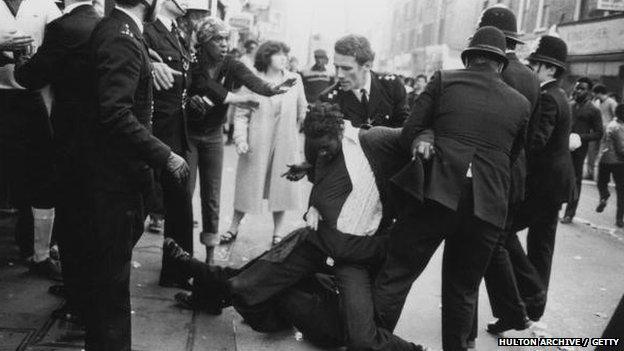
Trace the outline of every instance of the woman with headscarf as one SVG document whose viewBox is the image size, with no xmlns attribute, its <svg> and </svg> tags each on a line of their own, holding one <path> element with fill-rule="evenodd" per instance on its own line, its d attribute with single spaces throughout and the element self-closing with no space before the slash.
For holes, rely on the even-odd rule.
<svg viewBox="0 0 624 351">
<path fill-rule="evenodd" d="M 188 118 L 190 153 L 189 154 L 189 164 L 191 171 L 190 181 L 191 193 L 194 192 L 197 170 L 199 169 L 202 216 L 202 231 L 199 239 L 207 248 L 207 261 L 211 259 L 213 249 L 219 242 L 218 231 L 221 180 L 223 157 L 223 138 L 222 129 L 229 103 L 252 108 L 258 104 L 249 94 L 232 93 L 234 87 L 241 84 L 256 93 L 265 96 L 270 96 L 286 92 L 285 86 L 292 84 L 292 80 L 278 84 L 271 84 L 261 79 L 242 63 L 228 55 L 229 30 L 221 20 L 212 17 L 207 19 L 198 26 L 196 47 L 197 61 L 192 69 Z"/>
</svg>

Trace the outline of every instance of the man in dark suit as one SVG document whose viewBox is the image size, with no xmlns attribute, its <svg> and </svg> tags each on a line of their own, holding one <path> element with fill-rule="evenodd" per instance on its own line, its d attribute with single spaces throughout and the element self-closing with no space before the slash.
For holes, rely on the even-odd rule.
<svg viewBox="0 0 624 351">
<path fill-rule="evenodd" d="M 380 75 L 371 71 L 374 55 L 369 42 L 365 37 L 357 35 L 347 35 L 336 42 L 334 48 L 334 61 L 337 83 L 321 94 L 320 101 L 338 104 L 345 116 L 356 127 L 366 124 L 377 126 L 401 127 L 409 112 L 407 105 L 407 94 L 401 80 L 393 75 Z"/>
<path fill-rule="evenodd" d="M 500 274 L 493 274 L 486 279 L 494 313 L 499 320 L 488 327 L 489 332 L 498 333 L 511 329 L 526 329 L 526 316 L 535 321 L 540 319 L 544 311 L 559 212 L 561 204 L 574 196 L 575 190 L 571 159 L 569 155 L 569 139 L 571 119 L 569 106 L 564 91 L 557 85 L 557 80 L 564 71 L 567 52 L 566 44 L 561 39 L 546 35 L 540 39 L 537 50 L 528 57 L 530 65 L 540 82 L 541 87 L 539 115 L 532 124 L 528 135 L 527 150 L 528 161 L 527 198 L 516 208 L 510 233 L 505 245 L 513 267 L 513 275 L 504 267 L 495 270 Z M 528 227 L 527 252 L 526 255 L 515 233 Z M 526 305 L 526 313 L 518 305 L 517 300 L 508 298 L 514 296 L 514 291 L 519 291 L 521 298 L 521 307 Z M 497 264 L 509 266 L 509 261 L 493 261 L 492 265 Z M 513 285 L 517 280 L 517 288 Z"/>
<path fill-rule="evenodd" d="M 502 81 L 500 74 L 507 63 L 505 35 L 495 27 L 482 27 L 475 33 L 468 47 L 461 55 L 467 68 L 463 70 L 437 72 L 417 101 L 403 129 L 402 140 L 404 146 L 413 150 L 414 156 L 430 160 L 425 173 L 425 203 L 406 202 L 391 233 L 388 256 L 375 280 L 375 306 L 381 326 L 393 331 L 412 283 L 418 277 L 441 242 L 445 240 L 442 280 L 442 319 L 443 349 L 448 350 L 462 350 L 467 349 L 473 322 L 479 285 L 493 251 L 506 224 L 510 186 L 511 167 L 524 143 L 525 129 L 529 119 L 531 106 L 525 97 Z M 421 137 L 423 131 L 432 129 L 436 140 Z"/>
<path fill-rule="evenodd" d="M 86 311 L 86 350 L 130 350 L 131 345 L 129 280 L 132 249 L 143 232 L 144 212 L 144 195 L 151 190 L 154 170 L 165 169 L 175 181 L 182 182 L 188 175 L 188 167 L 183 158 L 172 152 L 170 148 L 151 134 L 150 128 L 153 108 L 151 66 L 146 44 L 142 35 L 143 21 L 149 22 L 155 20 L 157 0 L 117 0 L 115 9 L 97 25 L 92 34 L 90 45 L 90 56 L 95 74 L 94 113 L 89 129 L 90 153 L 92 200 L 90 215 L 93 219 L 93 229 L 89 232 L 91 244 L 86 250 L 88 255 L 90 276 L 87 293 L 90 308 Z"/>
<path fill-rule="evenodd" d="M 603 127 L 601 114 L 600 110 L 592 103 L 591 92 L 594 83 L 587 77 L 582 77 L 577 80 L 572 94 L 574 99 L 571 105 L 572 111 L 572 127 L 571 132 L 579 137 L 581 141 L 581 146 L 575 150 L 571 151 L 572 160 L 576 179 L 576 197 L 570 199 L 567 204 L 564 217 L 561 222 L 565 224 L 571 223 L 576 213 L 582 185 L 584 163 L 589 149 L 589 143 L 592 141 L 600 141 L 603 133 Z"/>
<path fill-rule="evenodd" d="M 371 279 L 385 254 L 387 236 L 383 235 L 393 221 L 396 208 L 394 202 L 400 203 L 396 191 L 390 184 L 394 176 L 409 163 L 409 153 L 399 142 L 401 130 L 379 127 L 366 130 L 353 127 L 345 121 L 337 105 L 321 104 L 312 107 L 305 120 L 303 128 L 306 139 L 306 157 L 316 165 L 309 175 L 314 184 L 310 197 L 310 208 L 306 215 L 309 228 L 299 229 L 284 239 L 281 243 L 240 270 L 224 269 L 207 265 L 179 254 L 176 261 L 187 267 L 182 270 L 193 271 L 194 283 L 193 297 L 200 300 L 189 304 L 204 303 L 212 308 L 212 313 L 221 309 L 213 303 L 222 300 L 231 300 L 237 310 L 256 331 L 267 331 L 280 324 L 275 321 L 274 311 L 283 309 L 282 301 L 291 299 L 293 294 L 288 288 L 317 272 L 330 272 L 334 274 L 338 304 L 328 303 L 327 309 L 336 311 L 329 316 L 311 315 L 300 320 L 326 320 L 331 327 L 338 314 L 340 330 L 328 330 L 321 324 L 314 326 L 294 324 L 306 334 L 337 334 L 345 336 L 337 337 L 350 349 L 401 350 L 419 350 L 417 346 L 407 342 L 376 326 L 372 301 Z M 296 308 L 286 307 L 289 316 L 308 309 L 310 304 L 304 301 Z M 181 251 L 172 244 L 166 248 L 166 255 Z"/>
<path fill-rule="evenodd" d="M 155 79 L 153 133 L 156 137 L 169 146 L 173 152 L 184 157 L 189 149 L 188 142 L 185 107 L 188 84 L 188 71 L 191 59 L 186 42 L 180 35 L 176 22 L 177 18 L 184 15 L 187 5 L 185 1 L 166 0 L 163 4 L 156 22 L 146 24 L 145 31 L 145 37 L 148 47 L 157 54 L 162 62 L 153 62 Z M 172 238 L 182 246 L 188 252 L 193 252 L 193 225 L 192 200 L 188 183 L 179 183 L 164 173 L 159 172 L 156 177 L 162 190 L 165 220 L 164 236 Z M 175 286 L 188 288 L 188 283 L 185 278 L 177 274 L 169 268 L 168 263 L 163 256 L 159 285 L 164 286 Z M 168 84 L 168 79 L 163 79 L 167 75 L 174 77 L 173 84 Z"/>
<path fill-rule="evenodd" d="M 15 70 L 15 79 L 21 85 L 30 89 L 39 89 L 50 83 L 54 94 L 54 99 L 51 114 L 51 122 L 53 131 L 54 159 L 58 173 L 55 201 L 56 212 L 55 225 L 63 270 L 63 279 L 66 289 L 67 304 L 55 314 L 61 318 L 76 320 L 84 307 L 84 291 L 82 287 L 85 273 L 84 266 L 83 247 L 90 245 L 84 239 L 89 217 L 85 214 L 86 172 L 83 150 L 79 147 L 81 138 L 86 134 L 85 128 L 91 109 L 87 87 L 91 84 L 88 57 L 90 35 L 101 18 L 89 1 L 70 1 L 66 1 L 65 14 L 47 25 L 45 37 L 42 45 L 33 57 Z"/>
</svg>

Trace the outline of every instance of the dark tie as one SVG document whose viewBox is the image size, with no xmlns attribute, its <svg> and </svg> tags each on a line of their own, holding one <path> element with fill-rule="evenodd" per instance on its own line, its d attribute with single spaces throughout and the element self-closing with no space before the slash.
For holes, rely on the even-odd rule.
<svg viewBox="0 0 624 351">
<path fill-rule="evenodd" d="M 369 103 L 367 95 L 367 91 L 366 89 L 362 89 L 360 90 L 361 94 L 361 103 L 364 113 L 363 117 L 363 121 L 366 125 L 367 124 L 369 123 L 368 112 L 368 103 Z"/>
</svg>

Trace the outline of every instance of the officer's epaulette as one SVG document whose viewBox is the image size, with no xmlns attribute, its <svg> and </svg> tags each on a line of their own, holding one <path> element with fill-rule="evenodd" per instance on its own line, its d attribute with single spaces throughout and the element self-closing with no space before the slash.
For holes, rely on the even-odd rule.
<svg viewBox="0 0 624 351">
<path fill-rule="evenodd" d="M 132 38 L 134 38 L 134 34 L 132 33 L 128 24 L 126 22 L 121 28 L 120 32 L 122 35 L 126 35 Z"/>
<path fill-rule="evenodd" d="M 340 90 L 337 83 L 332 86 L 329 87 L 323 91 L 320 95 L 322 100 L 326 102 L 333 102 L 335 98 L 336 98 L 340 91 Z"/>
</svg>

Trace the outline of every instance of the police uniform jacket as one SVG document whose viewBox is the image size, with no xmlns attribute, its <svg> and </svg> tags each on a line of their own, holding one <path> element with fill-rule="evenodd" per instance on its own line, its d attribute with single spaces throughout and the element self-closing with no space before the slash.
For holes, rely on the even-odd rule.
<svg viewBox="0 0 624 351">
<path fill-rule="evenodd" d="M 409 114 L 409 110 L 407 104 L 407 95 L 404 86 L 396 76 L 392 75 L 380 75 L 371 71 L 371 86 L 368 99 L 368 104 L 366 109 L 352 91 L 347 91 L 341 90 L 338 83 L 328 89 L 320 95 L 319 100 L 323 102 L 328 102 L 338 104 L 346 119 L 350 120 L 354 126 L 358 127 L 364 124 L 370 124 L 374 126 L 401 127 Z"/>
<path fill-rule="evenodd" d="M 51 83 L 54 94 L 54 98 L 50 117 L 54 134 L 56 160 L 59 166 L 61 179 L 69 181 L 79 176 L 76 171 L 80 157 L 80 139 L 86 135 L 86 124 L 88 120 L 88 115 L 92 109 L 90 102 L 90 87 L 92 83 L 90 79 L 89 44 L 89 39 L 93 30 L 101 18 L 93 6 L 85 4 L 77 7 L 47 25 L 43 43 L 34 56 L 24 65 L 17 68 L 15 72 L 16 81 L 21 85 L 30 89 L 39 89 Z"/>
<path fill-rule="evenodd" d="M 531 110 L 530 104 L 524 96 L 503 82 L 498 74 L 476 67 L 468 69 L 438 72 L 417 100 L 409 118 L 405 123 L 402 134 L 402 141 L 405 148 L 410 148 L 415 139 L 430 128 L 435 135 L 434 145 L 436 152 L 425 171 L 424 197 L 439 203 L 452 210 L 457 210 L 462 188 L 470 168 L 474 198 L 474 216 L 499 228 L 504 228 L 506 221 L 510 186 L 511 166 L 524 144 L 524 137 Z"/>
<path fill-rule="evenodd" d="M 149 191 L 152 185 L 153 177 L 152 169 L 164 167 L 171 152 L 169 147 L 152 135 L 151 128 L 153 105 L 151 66 L 146 44 L 140 30 L 131 17 L 115 8 L 109 16 L 103 19 L 94 30 L 91 40 L 91 53 L 95 68 L 95 91 L 96 111 L 93 125 L 94 145 L 92 158 L 95 174 L 95 186 L 107 191 L 126 192 Z"/>
<path fill-rule="evenodd" d="M 533 73 L 524 65 L 519 61 L 515 53 L 511 52 L 506 55 L 508 59 L 508 64 L 502 73 L 502 77 L 503 81 L 523 95 L 530 103 L 532 112 L 527 133 L 531 131 L 531 126 L 533 126 L 538 115 L 538 100 L 540 89 L 539 82 Z M 510 198 L 510 202 L 513 204 L 524 200 L 526 189 L 525 182 L 527 175 L 526 155 L 524 149 L 520 151 L 517 159 L 512 168 L 512 184 Z"/>
<path fill-rule="evenodd" d="M 576 190 L 574 173 L 569 148 L 569 138 L 571 127 L 571 110 L 564 91 L 558 85 L 554 80 L 542 86 L 539 101 L 539 117 L 533 131 L 529 134 L 527 149 L 528 166 L 531 171 L 528 177 L 528 195 L 560 204 L 574 198 Z"/>
<path fill-rule="evenodd" d="M 154 101 L 153 134 L 162 141 L 172 148 L 175 153 L 182 154 L 188 149 L 187 126 L 184 105 L 186 98 L 189 81 L 188 73 L 191 57 L 185 40 L 180 37 L 177 33 L 169 31 L 160 20 L 145 25 L 144 36 L 149 48 L 155 51 L 162 58 L 163 62 L 173 69 L 182 73 L 181 75 L 174 75 L 173 87 L 166 90 L 154 91 Z"/>
</svg>

